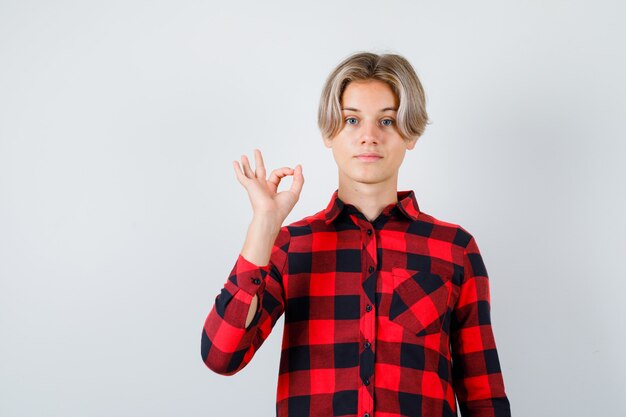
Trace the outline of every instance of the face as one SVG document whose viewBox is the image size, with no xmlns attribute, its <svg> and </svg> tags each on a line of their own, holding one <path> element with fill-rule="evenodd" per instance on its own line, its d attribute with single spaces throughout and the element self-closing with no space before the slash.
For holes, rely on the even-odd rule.
<svg viewBox="0 0 626 417">
<path fill-rule="evenodd" d="M 377 80 L 351 81 L 344 91 L 341 102 L 343 128 L 334 138 L 324 140 L 326 146 L 332 149 L 335 160 L 338 166 L 340 183 L 346 186 L 355 185 L 354 182 L 369 184 L 387 183 L 391 187 L 397 187 L 398 172 L 407 149 L 413 149 L 417 139 L 409 141 L 403 139 L 396 126 L 398 101 L 390 86 L 384 82 Z M 379 157 L 358 157 L 363 154 L 375 154 Z"/>
</svg>

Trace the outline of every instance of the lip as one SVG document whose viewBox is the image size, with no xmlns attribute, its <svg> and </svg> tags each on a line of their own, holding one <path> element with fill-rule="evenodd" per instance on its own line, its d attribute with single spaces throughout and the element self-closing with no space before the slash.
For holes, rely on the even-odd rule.
<svg viewBox="0 0 626 417">
<path fill-rule="evenodd" d="M 374 153 L 365 153 L 355 156 L 360 160 L 366 162 L 373 162 L 377 161 L 383 158 L 379 155 Z"/>
</svg>

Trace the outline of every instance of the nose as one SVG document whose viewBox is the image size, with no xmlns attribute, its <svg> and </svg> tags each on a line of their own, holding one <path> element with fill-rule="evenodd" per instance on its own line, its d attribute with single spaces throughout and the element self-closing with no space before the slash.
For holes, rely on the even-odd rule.
<svg viewBox="0 0 626 417">
<path fill-rule="evenodd" d="M 375 121 L 364 121 L 362 124 L 361 133 L 360 137 L 362 142 L 378 142 L 380 139 L 380 129 Z"/>
</svg>

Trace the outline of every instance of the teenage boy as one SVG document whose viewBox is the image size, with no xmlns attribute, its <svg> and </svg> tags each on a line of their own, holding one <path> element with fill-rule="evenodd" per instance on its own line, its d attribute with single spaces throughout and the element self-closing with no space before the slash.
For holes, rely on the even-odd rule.
<svg viewBox="0 0 626 417">
<path fill-rule="evenodd" d="M 255 170 L 243 154 L 241 166 L 233 160 L 236 176 L 248 193 L 254 211 L 243 248 L 207 319 L 202 332 L 201 352 L 204 364 L 217 373 L 231 376 L 247 365 L 284 312 L 285 322 L 277 391 L 277 417 L 342 416 L 374 417 L 413 416 L 436 417 L 457 415 L 456 399 L 463 417 L 506 417 L 511 416 L 490 319 L 490 293 L 487 272 L 474 237 L 461 226 L 438 219 L 420 210 L 413 190 L 397 191 L 398 172 L 407 150 L 412 150 L 428 122 L 422 85 L 408 60 L 396 54 L 357 53 L 342 61 L 328 77 L 319 103 L 318 122 L 326 147 L 331 148 L 338 168 L 338 185 L 325 209 L 286 226 L 281 226 L 299 198 L 304 181 L 301 165 L 276 169 L 267 178 L 261 152 L 255 148 Z M 291 189 L 277 193 L 278 184 L 287 176 L 293 176 Z"/>
</svg>

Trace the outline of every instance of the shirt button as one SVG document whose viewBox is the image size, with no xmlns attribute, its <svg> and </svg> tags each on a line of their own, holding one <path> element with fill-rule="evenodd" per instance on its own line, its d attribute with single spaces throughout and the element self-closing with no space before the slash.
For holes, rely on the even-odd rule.
<svg viewBox="0 0 626 417">
<path fill-rule="evenodd" d="M 261 281 L 259 278 L 256 278 L 252 279 L 252 282 L 257 285 L 258 285 L 262 282 Z"/>
<path fill-rule="evenodd" d="M 370 229 L 368 229 L 367 232 L 368 235 L 371 235 L 372 234 L 372 230 Z"/>
<path fill-rule="evenodd" d="M 370 383 L 369 379 L 365 379 L 363 382 L 365 386 L 368 386 Z"/>
<path fill-rule="evenodd" d="M 369 312 L 372 310 L 372 306 L 369 304 L 367 304 L 365 308 L 366 311 Z"/>
<path fill-rule="evenodd" d="M 373 266 L 369 266 L 368 270 L 371 274 L 374 270 L 374 267 Z"/>
<path fill-rule="evenodd" d="M 370 414 L 368 413 L 366 413 L 362 416 L 365 417 L 370 417 Z"/>
<path fill-rule="evenodd" d="M 369 341 L 366 341 L 364 344 L 364 346 L 366 349 L 370 348 L 371 345 Z"/>
</svg>

